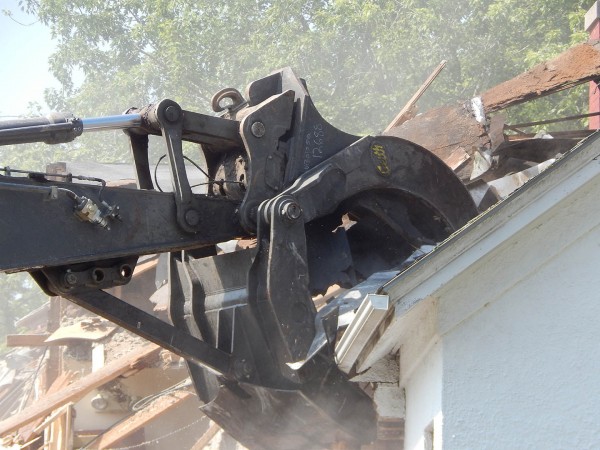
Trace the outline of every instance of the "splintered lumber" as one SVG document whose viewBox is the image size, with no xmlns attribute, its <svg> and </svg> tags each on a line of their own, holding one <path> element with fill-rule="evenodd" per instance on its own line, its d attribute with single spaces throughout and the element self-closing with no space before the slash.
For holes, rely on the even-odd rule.
<svg viewBox="0 0 600 450">
<path fill-rule="evenodd" d="M 472 167 L 472 156 L 476 149 L 490 145 L 490 139 L 483 124 L 477 121 L 470 110 L 463 105 L 439 107 L 428 111 L 412 119 L 397 127 L 390 129 L 386 134 L 399 137 L 410 141 L 422 146 L 435 154 L 454 170 L 461 179 L 469 179 Z"/>
<path fill-rule="evenodd" d="M 562 90 L 567 89 L 586 82 L 598 79 L 600 72 L 600 52 L 598 43 L 585 43 L 572 47 L 551 60 L 540 64 L 510 80 L 504 82 L 484 92 L 481 96 L 486 113 L 497 111 L 502 109 Z"/>
<path fill-rule="evenodd" d="M 151 360 L 158 356 L 160 348 L 153 343 L 139 348 L 105 366 L 97 371 L 87 375 L 71 384 L 62 390 L 44 398 L 15 415 L 5 420 L 0 423 L 0 436 L 7 434 L 41 417 L 48 415 L 54 410 L 69 402 L 75 402 L 92 390 L 134 369 L 141 369 Z"/>
<path fill-rule="evenodd" d="M 155 420 L 159 419 L 166 412 L 176 407 L 189 398 L 193 397 L 192 393 L 188 391 L 177 391 L 160 397 L 143 409 L 137 412 L 130 417 L 115 426 L 101 436 L 90 448 L 97 449 L 107 449 L 113 447 L 120 441 L 152 423 Z"/>
<path fill-rule="evenodd" d="M 424 82 L 398 114 L 386 128 L 384 131 L 387 131 L 396 126 L 398 126 L 405 122 L 411 118 L 411 113 L 414 109 L 418 100 L 433 82 L 446 65 L 447 61 L 443 60 L 430 75 L 425 82 Z"/>
<path fill-rule="evenodd" d="M 75 374 L 72 372 L 63 372 L 57 377 L 49 388 L 38 401 L 44 401 L 48 397 L 66 388 L 73 380 Z M 39 418 L 19 428 L 18 434 L 26 441 L 31 440 L 36 435 L 35 430 L 43 421 L 43 418 Z"/>
</svg>

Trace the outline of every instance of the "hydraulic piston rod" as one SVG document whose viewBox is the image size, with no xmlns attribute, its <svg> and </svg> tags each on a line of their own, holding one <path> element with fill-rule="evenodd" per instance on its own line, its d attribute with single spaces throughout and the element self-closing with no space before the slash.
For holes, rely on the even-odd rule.
<svg viewBox="0 0 600 450">
<path fill-rule="evenodd" d="M 39 142 L 44 142 L 48 144 L 54 144 L 70 142 L 80 135 L 85 131 L 92 131 L 138 127 L 142 124 L 141 114 L 127 114 L 103 117 L 78 119 L 66 114 L 53 113 L 47 116 L 23 119 L 0 121 L 0 145 L 6 145 Z"/>
<path fill-rule="evenodd" d="M 102 117 L 80 119 L 83 125 L 83 131 L 96 131 L 114 129 L 123 129 L 142 126 L 142 118 L 141 114 L 124 114 L 122 115 L 117 115 Z"/>
</svg>

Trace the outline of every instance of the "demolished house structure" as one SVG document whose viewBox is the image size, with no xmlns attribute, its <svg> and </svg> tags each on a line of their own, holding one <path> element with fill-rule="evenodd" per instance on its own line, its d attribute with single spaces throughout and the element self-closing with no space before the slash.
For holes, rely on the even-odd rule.
<svg viewBox="0 0 600 450">
<path fill-rule="evenodd" d="M 461 104 L 438 108 L 395 123 L 385 134 L 406 139 L 434 152 L 465 184 L 481 214 L 436 246 L 421 245 L 399 269 L 377 272 L 348 290 L 335 286 L 313 300 L 322 318 L 337 311 L 336 365 L 373 398 L 377 411 L 377 439 L 362 449 L 521 448 L 592 448 L 600 439 L 594 420 L 598 408 L 595 393 L 600 392 L 600 356 L 595 338 L 595 319 L 600 311 L 596 270 L 600 212 L 595 204 L 600 192 L 600 138 L 595 134 L 600 116 L 600 97 L 595 81 L 600 77 L 600 43 L 590 40 Z M 48 306 L 30 316 L 29 334 L 8 337 L 8 345 L 15 348 L 0 365 L 0 431 L 4 448 L 148 448 L 210 448 L 245 448 L 197 410 L 201 403 L 191 386 L 183 359 L 55 296 Z M 590 82 L 590 112 L 520 124 L 507 124 L 506 108 Z M 113 288 L 117 297 L 167 322 L 165 272 L 157 255 L 140 260 L 130 283 Z M 589 119 L 587 129 L 560 129 L 563 122 Z M 597 3 L 586 18 L 589 30 L 599 29 Z M 255 245 L 245 241 L 221 246 L 221 253 Z M 342 437 L 328 448 L 357 448 Z"/>
</svg>

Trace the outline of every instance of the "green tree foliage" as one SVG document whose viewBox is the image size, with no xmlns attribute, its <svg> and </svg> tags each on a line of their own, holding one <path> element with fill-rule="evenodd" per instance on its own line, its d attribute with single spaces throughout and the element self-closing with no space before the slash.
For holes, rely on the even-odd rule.
<svg viewBox="0 0 600 450">
<path fill-rule="evenodd" d="M 353 132 L 376 132 L 384 127 L 442 58 L 448 61 L 447 69 L 422 100 L 421 110 L 470 97 L 551 57 L 573 44 L 585 40 L 583 14 L 591 2 L 580 0 L 462 0 L 451 3 L 434 0 L 291 0 L 285 1 L 239 0 L 235 2 L 212 0 L 123 0 L 115 1 L 81 0 L 76 5 L 65 0 L 25 0 L 28 9 L 49 26 L 59 43 L 58 50 L 51 60 L 52 69 L 63 86 L 61 91 L 49 91 L 47 99 L 54 108 L 76 111 L 80 115 L 116 114 L 133 105 L 142 105 L 168 96 L 187 108 L 204 112 L 209 110 L 208 102 L 213 93 L 225 86 L 243 88 L 247 82 L 282 66 L 291 66 L 306 79 L 319 108 L 335 125 Z M 105 157 L 115 160 L 123 156 L 109 153 Z"/>
<path fill-rule="evenodd" d="M 238 0 L 234 2 L 219 0 L 82 0 L 74 4 L 65 0 L 23 0 L 23 6 L 50 27 L 59 47 L 49 63 L 62 88 L 46 90 L 46 100 L 52 109 L 89 117 L 114 114 L 164 98 L 172 98 L 188 109 L 209 113 L 211 94 L 229 85 L 242 90 L 248 82 L 287 65 L 307 80 L 314 99 L 323 116 L 341 129 L 356 133 L 375 133 L 383 129 L 441 60 L 448 60 L 447 67 L 419 103 L 420 111 L 471 97 L 586 39 L 582 18 L 591 0 L 461 0 L 451 4 L 437 0 L 290 0 L 286 1 Z M 40 171 L 48 161 L 92 159 L 103 162 L 125 162 L 129 160 L 127 141 L 120 132 L 87 134 L 71 144 L 51 147 L 38 145 L 2 151 L 22 166 Z M 534 102 L 512 111 L 511 120 L 520 121 L 580 113 L 583 90 Z M 155 150 L 154 159 L 161 155 Z"/>
</svg>

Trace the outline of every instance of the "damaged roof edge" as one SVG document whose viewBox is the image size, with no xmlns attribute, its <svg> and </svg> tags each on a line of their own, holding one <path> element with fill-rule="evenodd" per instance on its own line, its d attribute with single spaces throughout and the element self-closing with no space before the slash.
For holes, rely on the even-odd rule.
<svg viewBox="0 0 600 450">
<path fill-rule="evenodd" d="M 384 285 L 378 293 L 388 294 L 394 309 L 394 318 L 367 355 L 361 355 L 361 363 L 357 371 L 362 372 L 392 351 L 399 345 L 393 324 L 404 317 L 410 310 L 475 262 L 499 246 L 503 242 L 591 180 L 600 174 L 600 134 L 597 132 L 578 144 L 564 156 L 539 175 L 533 178 L 507 198 L 478 216 L 448 238 L 433 251 Z"/>
</svg>

